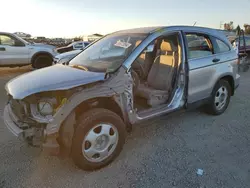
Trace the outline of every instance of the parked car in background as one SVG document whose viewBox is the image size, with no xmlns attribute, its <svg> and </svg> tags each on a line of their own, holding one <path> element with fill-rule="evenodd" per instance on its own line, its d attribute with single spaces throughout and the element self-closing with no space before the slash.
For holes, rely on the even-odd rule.
<svg viewBox="0 0 250 188">
<path fill-rule="evenodd" d="M 0 32 L 0 66 L 13 67 L 18 66 L 22 66 L 31 64 L 33 68 L 41 68 L 46 67 L 52 65 L 53 58 L 58 54 L 55 49 L 56 49 L 54 46 L 42 44 L 30 43 L 14 34 L 4 32 Z"/>
<path fill-rule="evenodd" d="M 57 55 L 54 59 L 53 63 L 54 65 L 57 64 L 62 64 L 66 65 L 68 64 L 70 60 L 83 51 L 84 50 L 74 50 L 72 51 L 67 52 Z M 100 58 L 112 57 L 121 56 L 123 54 L 123 50 L 120 48 L 115 49 L 111 51 L 109 50 L 105 50 L 110 48 L 109 47 L 108 45 L 105 49 L 105 47 L 101 50 L 103 50 L 99 57 Z"/>
<path fill-rule="evenodd" d="M 83 51 L 81 50 L 74 50 L 72 51 L 71 51 L 59 54 L 54 58 L 53 65 L 58 64 L 64 64 L 64 65 L 68 63 L 71 59 L 81 52 Z"/>
<path fill-rule="evenodd" d="M 90 44 L 89 42 L 79 41 L 75 42 L 74 42 L 68 45 L 68 46 L 57 48 L 57 52 L 59 53 L 63 53 L 75 50 L 81 50 L 83 49 Z"/>
<path fill-rule="evenodd" d="M 4 122 L 12 133 L 34 146 L 42 146 L 44 150 L 57 154 L 61 151 L 70 155 L 73 159 L 76 165 L 85 170 L 95 170 L 111 163 L 120 153 L 124 145 L 127 132 L 139 122 L 180 110 L 205 105 L 208 113 L 219 115 L 225 112 L 236 89 L 239 85 L 238 62 L 238 56 L 225 35 L 213 29 L 197 27 L 179 26 L 171 27 L 150 27 L 119 31 L 104 37 L 91 45 L 71 60 L 68 65 L 55 65 L 41 70 L 37 70 L 18 77 L 8 82 L 5 87 L 9 98 L 4 110 Z"/>
<path fill-rule="evenodd" d="M 234 48 L 238 50 L 239 49 L 239 51 L 240 53 L 244 53 L 246 49 L 246 51 L 249 55 L 250 53 L 250 36 L 244 36 L 245 40 L 245 45 L 244 42 L 243 37 L 240 38 L 240 48 L 239 48 L 238 47 L 239 41 L 239 37 L 238 37 L 233 41 L 232 42 Z"/>
</svg>

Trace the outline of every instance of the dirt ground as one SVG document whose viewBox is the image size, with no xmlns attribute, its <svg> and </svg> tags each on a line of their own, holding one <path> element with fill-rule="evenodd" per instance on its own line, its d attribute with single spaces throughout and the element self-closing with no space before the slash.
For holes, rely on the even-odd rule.
<svg viewBox="0 0 250 188">
<path fill-rule="evenodd" d="M 196 110 L 189 112 L 176 114 L 155 119 L 136 126 L 133 131 L 128 137 L 122 153 L 112 164 L 107 167 L 95 172 L 86 172 L 77 168 L 70 159 L 60 159 L 56 157 L 47 156 L 38 149 L 29 147 L 20 141 L 8 131 L 3 122 L 2 116 L 4 107 L 6 100 L 6 94 L 4 88 L 5 83 L 16 75 L 31 71 L 30 67 L 7 69 L 5 68 L 0 68 L 0 111 L 1 115 L 0 122 L 0 187 L 61 187 L 85 187 L 110 187 L 137 187 L 150 188 L 154 187 L 197 188 L 245 188 L 250 187 L 250 126 L 249 122 L 250 118 L 250 72 L 242 73 L 240 86 L 232 99 L 228 110 L 222 115 L 217 117 L 208 115 Z M 202 175 L 197 175 L 198 168 L 204 171 Z"/>
</svg>

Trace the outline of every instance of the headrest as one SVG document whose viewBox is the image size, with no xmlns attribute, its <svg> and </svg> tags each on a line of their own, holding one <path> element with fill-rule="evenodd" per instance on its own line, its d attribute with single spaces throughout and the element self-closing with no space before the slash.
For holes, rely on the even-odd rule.
<svg viewBox="0 0 250 188">
<path fill-rule="evenodd" d="M 162 41 L 161 46 L 160 47 L 161 51 L 173 51 L 172 48 L 172 46 L 170 42 L 166 41 Z"/>
</svg>

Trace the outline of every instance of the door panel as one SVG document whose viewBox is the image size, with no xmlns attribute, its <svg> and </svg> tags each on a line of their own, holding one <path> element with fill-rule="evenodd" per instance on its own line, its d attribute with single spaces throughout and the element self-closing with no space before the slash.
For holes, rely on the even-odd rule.
<svg viewBox="0 0 250 188">
<path fill-rule="evenodd" d="M 16 65 L 29 64 L 29 48 L 16 38 L 15 38 L 12 36 L 0 34 L 0 61 L 1 65 Z"/>
<path fill-rule="evenodd" d="M 2 48 L 5 48 L 5 51 L 2 51 L 0 50 L 1 63 L 3 65 L 16 65 L 29 64 L 29 51 L 27 47 L 20 47 L 10 46 L 0 45 L 0 49 Z"/>
</svg>

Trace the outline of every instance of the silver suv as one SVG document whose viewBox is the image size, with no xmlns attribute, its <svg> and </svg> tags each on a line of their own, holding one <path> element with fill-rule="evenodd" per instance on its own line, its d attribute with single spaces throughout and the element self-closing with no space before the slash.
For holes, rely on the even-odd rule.
<svg viewBox="0 0 250 188">
<path fill-rule="evenodd" d="M 33 68 L 40 68 L 52 65 L 53 58 L 58 54 L 54 46 L 42 44 L 36 44 L 28 42 L 14 34 L 4 32 L 0 32 L 0 66 L 13 67 L 18 66 L 22 66 L 31 64 Z"/>
<path fill-rule="evenodd" d="M 56 154 L 60 151 L 71 156 L 77 166 L 86 170 L 92 170 L 100 168 L 110 163 L 121 151 L 125 141 L 126 133 L 139 122 L 143 121 L 183 109 L 205 105 L 208 112 L 215 115 L 222 114 L 228 107 L 230 100 L 239 84 L 239 76 L 237 67 L 238 57 L 225 35 L 213 29 L 194 27 L 174 26 L 176 27 L 143 28 L 119 31 L 108 35 L 92 44 L 71 60 L 68 65 L 59 64 L 23 75 L 8 82 L 6 88 L 9 99 L 4 111 L 4 119 L 7 126 L 13 134 L 22 138 L 31 145 L 37 145 L 50 152 Z"/>
</svg>

